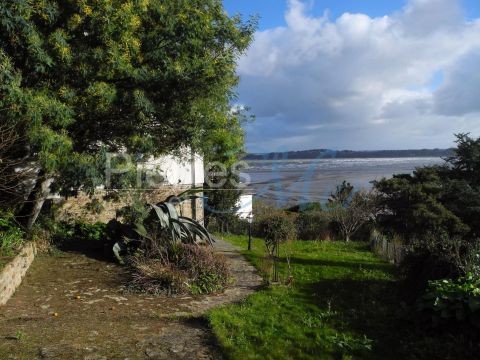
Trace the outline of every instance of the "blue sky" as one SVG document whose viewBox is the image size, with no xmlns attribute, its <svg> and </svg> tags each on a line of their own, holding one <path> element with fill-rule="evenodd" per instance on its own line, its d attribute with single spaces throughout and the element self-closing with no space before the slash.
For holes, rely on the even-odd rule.
<svg viewBox="0 0 480 360">
<path fill-rule="evenodd" d="M 480 0 L 287 0 L 223 0 L 228 14 L 260 15 L 260 23 L 254 42 L 246 54 L 239 60 L 238 73 L 241 79 L 238 89 L 239 97 L 238 105 L 249 105 L 258 120 L 246 126 L 246 145 L 249 152 L 262 152 L 322 148 L 355 150 L 431 148 L 452 147 L 455 133 L 469 132 L 474 136 L 480 136 L 480 70 Z"/>
<path fill-rule="evenodd" d="M 311 10 L 312 14 L 321 15 L 327 8 L 333 20 L 345 12 L 356 13 L 363 13 L 373 17 L 382 16 L 399 10 L 407 3 L 403 0 L 317 0 L 311 3 L 312 7 Z M 228 13 L 232 15 L 238 13 L 245 16 L 257 14 L 261 17 L 259 26 L 261 30 L 279 26 L 285 26 L 285 20 L 284 15 L 287 8 L 287 0 L 224 0 L 224 5 Z M 480 0 L 463 0 L 463 5 L 468 18 L 480 17 Z"/>
</svg>

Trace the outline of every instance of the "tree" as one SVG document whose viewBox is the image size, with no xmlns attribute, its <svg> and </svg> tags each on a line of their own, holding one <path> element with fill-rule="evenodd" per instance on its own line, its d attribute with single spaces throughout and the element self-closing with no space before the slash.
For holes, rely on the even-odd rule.
<svg viewBox="0 0 480 360">
<path fill-rule="evenodd" d="M 447 277 L 454 278 L 473 271 L 478 276 L 480 226 L 478 219 L 480 215 L 480 179 L 478 175 L 480 170 L 480 139 L 472 139 L 466 134 L 459 134 L 454 156 L 447 158 L 444 165 L 418 168 L 411 174 L 396 175 L 389 179 L 384 179 L 375 183 L 375 188 L 379 193 L 382 210 L 377 218 L 377 223 L 387 235 L 399 235 L 403 238 L 408 250 L 402 266 L 411 290 L 415 288 L 417 294 L 425 288 L 427 281 Z"/>
<path fill-rule="evenodd" d="M 354 193 L 354 187 L 348 182 L 344 180 L 341 185 L 337 185 L 335 192 L 331 193 L 329 198 L 328 200 L 328 204 L 335 205 L 340 205 L 344 207 L 348 206 L 352 199 L 352 197 Z"/>
<path fill-rule="evenodd" d="M 446 170 L 438 167 L 426 167 L 417 169 L 413 174 L 397 175 L 390 179 L 384 179 L 375 183 L 375 187 L 380 193 L 382 211 L 379 216 L 378 222 L 387 232 L 400 234 L 407 242 L 423 236 L 429 233 L 444 233 L 451 236 L 464 236 L 469 230 L 462 220 L 442 201 L 447 194 L 446 180 L 442 174 Z"/>
<path fill-rule="evenodd" d="M 205 156 L 205 160 L 207 164 L 207 181 L 205 188 L 207 197 L 206 216 L 207 224 L 210 218 L 215 218 L 223 228 L 236 219 L 235 211 L 242 192 L 240 188 L 240 173 L 241 167 L 248 164 L 240 161 L 241 157 L 245 154 L 244 147 L 244 132 L 241 124 L 254 119 L 252 116 L 248 117 L 248 109 L 241 109 L 237 108 L 226 112 L 216 119 L 222 124 L 215 129 L 211 129 L 206 137 L 206 143 L 210 150 Z"/>
<path fill-rule="evenodd" d="M 297 234 L 295 226 L 294 217 L 282 211 L 274 211 L 274 212 L 260 218 L 257 222 L 256 226 L 259 231 L 259 235 L 265 240 L 265 244 L 268 255 L 273 261 L 273 281 L 278 283 L 279 279 L 278 265 L 280 246 L 283 243 L 296 239 Z M 289 257 L 287 254 L 287 260 L 289 261 Z"/>
<path fill-rule="evenodd" d="M 238 79 L 235 72 L 237 58 L 246 50 L 251 41 L 256 24 L 255 18 L 244 22 L 239 16 L 228 18 L 220 0 L 109 0 L 105 1 L 79 0 L 58 1 L 50 0 L 0 1 L 0 110 L 1 122 L 15 127 L 27 144 L 19 158 L 26 162 L 35 162 L 40 171 L 33 191 L 28 196 L 34 208 L 43 202 L 45 189 L 50 182 L 56 191 L 67 193 L 94 188 L 102 182 L 105 152 L 124 151 L 135 154 L 140 161 L 148 156 L 177 151 L 187 145 L 200 153 L 210 151 L 209 133 L 222 127 L 225 120 L 236 121 L 227 114 Z M 23 213 L 33 219 L 36 215 L 31 209 Z"/>
<path fill-rule="evenodd" d="M 375 183 L 375 188 L 380 192 L 382 206 L 384 210 L 379 218 L 379 222 L 384 228 L 402 235 L 409 241 L 430 234 L 452 237 L 460 237 L 468 240 L 480 237 L 480 225 L 478 221 L 480 214 L 480 179 L 477 175 L 480 171 L 480 139 L 473 139 L 465 134 L 458 134 L 457 139 L 458 147 L 454 150 L 455 155 L 446 159 L 445 165 L 417 168 L 412 175 L 408 174 L 395 175 L 390 179 L 384 179 Z"/>
<path fill-rule="evenodd" d="M 368 220 L 374 220 L 377 212 L 377 201 L 375 192 L 360 191 L 353 193 L 353 186 L 345 182 L 341 186 L 337 187 L 337 191 L 331 196 L 328 202 L 327 207 L 333 221 L 337 226 L 343 239 L 348 243 L 352 237 Z"/>
</svg>

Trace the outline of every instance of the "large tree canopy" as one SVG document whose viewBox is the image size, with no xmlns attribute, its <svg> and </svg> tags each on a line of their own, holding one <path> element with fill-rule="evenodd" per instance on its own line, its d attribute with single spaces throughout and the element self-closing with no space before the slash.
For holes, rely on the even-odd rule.
<svg viewBox="0 0 480 360">
<path fill-rule="evenodd" d="M 382 196 L 384 211 L 379 217 L 379 222 L 388 232 L 395 232 L 404 236 L 407 242 L 413 239 L 423 238 L 426 234 L 444 235 L 448 237 L 462 237 L 471 242 L 480 237 L 480 225 L 478 221 L 480 214 L 480 139 L 473 139 L 466 134 L 458 134 L 457 139 L 457 147 L 455 151 L 455 155 L 447 159 L 445 165 L 419 168 L 412 174 L 397 175 L 390 179 L 384 179 L 374 184 Z"/>
<path fill-rule="evenodd" d="M 250 44 L 256 24 L 254 19 L 245 22 L 239 17 L 229 17 L 224 10 L 221 0 L 67 0 L 63 1 L 43 0 L 0 0 L 0 118 L 2 123 L 16 126 L 22 140 L 22 158 L 36 163 L 45 177 L 63 175 L 63 188 L 71 188 L 87 181 L 71 169 L 78 168 L 85 175 L 101 149 L 110 151 L 121 150 L 147 155 L 175 151 L 187 145 L 200 152 L 211 151 L 217 139 L 220 147 L 230 144 L 238 145 L 242 131 L 224 132 L 228 128 L 238 129 L 238 114 L 229 111 L 238 79 L 235 72 L 237 59 Z"/>
</svg>

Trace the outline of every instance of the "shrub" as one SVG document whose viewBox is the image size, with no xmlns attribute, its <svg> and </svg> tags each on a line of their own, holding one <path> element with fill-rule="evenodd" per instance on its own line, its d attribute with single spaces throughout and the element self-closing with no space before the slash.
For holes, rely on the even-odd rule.
<svg viewBox="0 0 480 360">
<path fill-rule="evenodd" d="M 132 257 L 130 260 L 130 264 L 132 268 L 132 277 L 130 285 L 131 288 L 136 290 L 154 294 L 159 294 L 164 293 L 169 295 L 185 293 L 188 289 L 187 284 L 188 279 L 185 272 L 181 271 L 163 263 L 162 261 L 155 259 L 149 259 L 145 257 Z"/>
<path fill-rule="evenodd" d="M 287 209 L 287 211 L 299 213 L 308 212 L 314 212 L 312 211 L 318 212 L 322 210 L 322 204 L 319 202 L 307 202 L 292 206 Z"/>
<path fill-rule="evenodd" d="M 73 222 L 72 223 L 62 222 L 55 224 L 51 230 L 53 231 L 54 242 L 58 245 L 64 245 L 75 242 L 100 242 L 107 241 L 108 237 L 107 224 L 103 223 L 89 224 L 81 221 Z"/>
<path fill-rule="evenodd" d="M 452 325 L 467 330 L 472 327 L 480 331 L 480 279 L 469 273 L 466 277 L 462 277 L 455 281 L 448 279 L 430 281 L 426 292 L 418 303 L 419 310 L 429 317 L 434 327 L 443 326 L 447 326 L 451 329 Z"/>
<path fill-rule="evenodd" d="M 361 226 L 360 227 L 351 237 L 352 241 L 367 242 L 369 241 L 375 228 L 375 224 L 374 221 L 367 221 Z"/>
<path fill-rule="evenodd" d="M 147 206 L 149 211 L 141 217 L 136 219 L 134 223 L 127 222 L 121 223 L 115 220 L 110 223 L 115 223 L 124 235 L 119 238 L 113 247 L 113 253 L 120 263 L 124 262 L 123 257 L 126 255 L 132 255 L 138 250 L 142 250 L 147 257 L 164 257 L 172 247 L 180 243 L 193 244 L 206 244 L 211 245 L 214 241 L 207 230 L 199 223 L 191 218 L 180 216 L 173 204 L 182 200 L 174 196 L 167 199 L 167 200 L 156 205 L 151 204 Z"/>
<path fill-rule="evenodd" d="M 15 221 L 13 214 L 9 213 L 0 213 L 0 256 L 14 256 L 19 248 L 20 248 L 24 241 L 24 232 L 20 229 Z"/>
<path fill-rule="evenodd" d="M 341 186 L 337 187 L 337 191 L 332 194 L 327 205 L 329 212 L 335 227 L 344 241 L 350 241 L 355 234 L 367 223 L 375 219 L 378 209 L 377 203 L 378 201 L 376 192 L 359 191 L 353 194 L 353 186 L 344 182 Z"/>
<path fill-rule="evenodd" d="M 265 244 L 268 254 L 267 260 L 273 260 L 273 271 L 272 278 L 275 283 L 279 281 L 278 265 L 280 244 L 292 240 L 296 239 L 295 216 L 282 211 L 277 211 L 256 220 L 255 229 L 255 234 L 265 239 Z M 287 256 L 288 266 L 290 271 L 289 255 Z"/>
<path fill-rule="evenodd" d="M 295 217 L 282 211 L 277 211 L 269 215 L 265 215 L 255 223 L 255 234 L 265 239 L 265 243 L 270 253 L 272 254 L 276 246 L 288 240 L 292 240 L 296 239 L 297 235 L 295 224 Z"/>
<path fill-rule="evenodd" d="M 37 223 L 33 227 L 29 234 L 31 239 L 35 242 L 38 251 L 48 253 L 53 251 L 57 248 L 69 251 L 99 251 L 107 256 L 111 256 L 111 251 L 108 251 L 108 245 L 111 244 L 116 235 L 112 230 L 108 224 L 99 222 L 94 224 L 85 223 L 81 221 L 69 222 L 62 221 L 58 222 L 48 217 L 41 217 Z"/>
<path fill-rule="evenodd" d="M 179 244 L 172 248 L 167 257 L 159 259 L 145 257 L 142 253 L 129 258 L 129 263 L 132 268 L 132 280 L 131 285 L 135 289 L 152 293 L 180 294 L 188 292 L 195 294 L 206 294 L 221 290 L 228 284 L 229 276 L 228 267 L 225 258 L 220 255 L 214 253 L 212 249 L 207 247 L 188 244 Z"/>
<path fill-rule="evenodd" d="M 320 211 L 310 211 L 301 213 L 296 217 L 295 224 L 297 231 L 298 238 L 304 240 L 323 240 L 330 239 L 331 229 L 331 219 L 328 213 Z"/>
<path fill-rule="evenodd" d="M 218 254 L 215 254 L 213 250 L 206 247 L 184 244 L 180 247 L 180 251 L 177 256 L 176 266 L 187 273 L 190 281 L 189 286 L 190 291 L 195 294 L 201 294 L 214 292 L 222 289 L 228 284 L 229 274 L 227 263 L 224 257 Z"/>
<path fill-rule="evenodd" d="M 437 280 L 447 278 L 456 278 L 464 276 L 469 272 L 478 272 L 480 261 L 478 247 L 478 241 L 471 243 L 467 242 L 459 237 L 450 238 L 445 234 L 428 234 L 420 239 L 415 240 L 406 248 L 406 252 L 401 269 L 406 279 L 407 289 L 411 296 L 416 297 L 423 292 L 429 280 Z"/>
<path fill-rule="evenodd" d="M 107 232 L 107 224 L 98 222 L 94 224 L 90 224 L 82 222 L 75 222 L 71 227 L 70 233 L 72 238 L 85 241 L 103 241 L 108 237 Z"/>
</svg>

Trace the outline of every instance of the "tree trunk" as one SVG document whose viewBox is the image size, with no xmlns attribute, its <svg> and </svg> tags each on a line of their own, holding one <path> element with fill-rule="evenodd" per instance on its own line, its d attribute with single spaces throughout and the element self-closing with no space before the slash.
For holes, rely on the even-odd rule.
<svg viewBox="0 0 480 360">
<path fill-rule="evenodd" d="M 26 202 L 23 206 L 17 217 L 22 224 L 30 231 L 35 223 L 40 213 L 46 199 L 50 193 L 50 187 L 53 182 L 53 178 L 44 178 L 43 176 L 39 176 L 33 188 L 30 193 Z"/>
<path fill-rule="evenodd" d="M 53 182 L 53 178 L 48 178 L 41 181 L 39 192 L 37 192 L 30 217 L 28 219 L 27 226 L 27 230 L 30 231 L 37 219 L 40 213 L 45 201 L 50 193 L 50 187 Z"/>
</svg>

